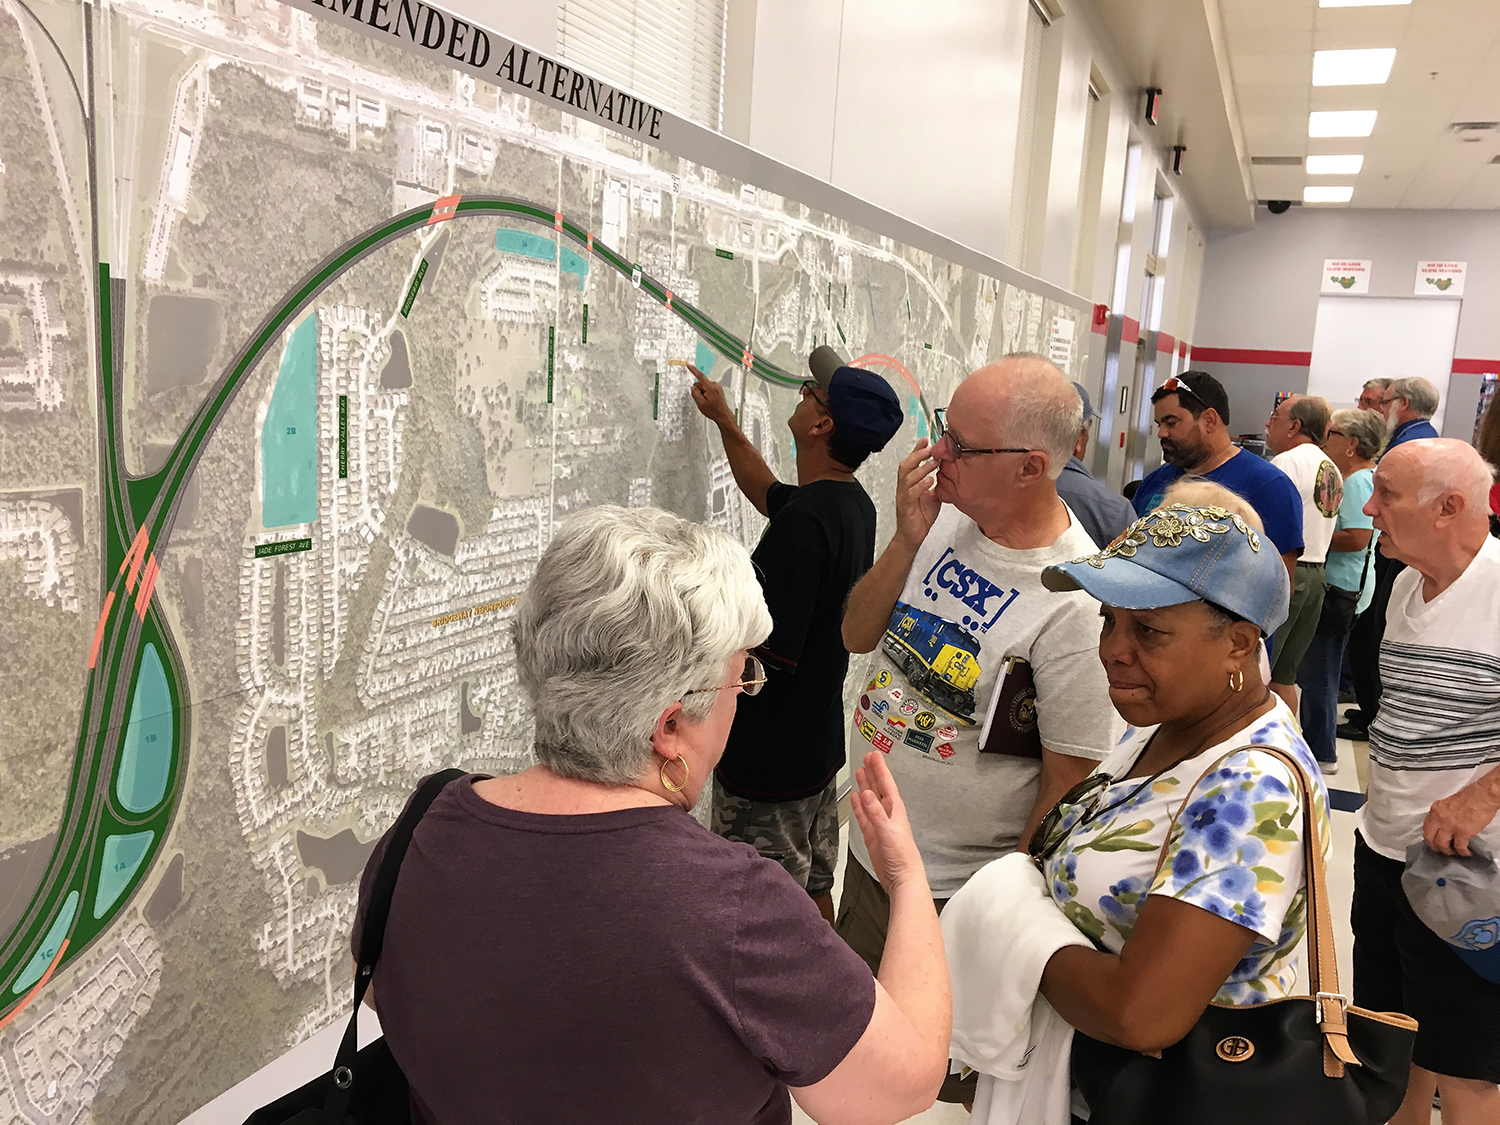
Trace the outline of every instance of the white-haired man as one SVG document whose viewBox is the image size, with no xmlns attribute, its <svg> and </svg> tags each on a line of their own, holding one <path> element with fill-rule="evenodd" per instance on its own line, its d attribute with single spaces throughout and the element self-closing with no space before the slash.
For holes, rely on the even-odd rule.
<svg viewBox="0 0 1500 1125">
<path fill-rule="evenodd" d="M 1370 735 L 1369 796 L 1358 817 L 1353 908 L 1355 1000 L 1362 1008 L 1404 1011 L 1420 1022 L 1407 1098 L 1393 1122 L 1402 1125 L 1428 1123 L 1433 1090 L 1439 1090 L 1445 1125 L 1500 1122 L 1500 1036 L 1495 1035 L 1500 986 L 1470 969 L 1444 940 L 1417 920 L 1400 881 L 1408 848 L 1421 842 L 1442 853 L 1468 855 L 1475 840 L 1500 853 L 1500 542 L 1488 536 L 1488 497 L 1493 471 L 1470 445 L 1454 439 L 1421 439 L 1387 453 L 1376 470 L 1373 495 L 1364 510 L 1381 534 L 1382 550 L 1408 567 L 1395 579 L 1380 656 L 1384 696 Z"/>
<path fill-rule="evenodd" d="M 937 901 L 945 902 L 980 866 L 1017 848 L 1059 796 L 1089 773 L 1123 728 L 1110 703 L 1106 677 L 1097 656 L 1098 607 L 1085 596 L 1049 594 L 1040 583 L 1045 566 L 1095 553 L 1093 540 L 1057 494 L 1055 483 L 1070 455 L 1081 424 L 1081 400 L 1059 370 L 1040 356 L 1010 356 L 969 375 L 934 421 L 935 445 L 921 439 L 897 472 L 896 530 L 890 544 L 851 593 L 843 624 L 844 643 L 853 653 L 879 650 L 854 719 L 853 743 L 885 750 L 902 791 Z M 863 847 L 852 840 L 837 928 L 859 954 L 878 966 L 884 942 L 884 900 Z"/>
</svg>

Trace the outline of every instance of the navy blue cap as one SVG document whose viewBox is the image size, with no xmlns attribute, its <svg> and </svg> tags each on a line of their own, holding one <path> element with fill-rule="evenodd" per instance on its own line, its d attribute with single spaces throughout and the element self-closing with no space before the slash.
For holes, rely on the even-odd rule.
<svg viewBox="0 0 1500 1125">
<path fill-rule="evenodd" d="M 1124 609 L 1155 609 L 1201 600 L 1211 602 L 1257 625 L 1268 637 L 1287 619 L 1291 591 L 1286 567 L 1274 547 L 1237 515 L 1220 507 L 1174 504 L 1161 506 L 1132 524 L 1121 536 L 1099 553 L 1043 570 L 1043 586 L 1054 591 L 1084 590 L 1102 603 Z"/>
<path fill-rule="evenodd" d="M 1073 382 L 1072 385 L 1080 397 L 1083 409 L 1082 416 L 1082 425 L 1088 425 L 1095 415 L 1090 397 L 1085 387 L 1080 382 Z"/>
<path fill-rule="evenodd" d="M 809 366 L 816 382 L 828 395 L 828 411 L 841 438 L 857 448 L 879 452 L 899 430 L 904 420 L 904 413 L 897 395 L 884 378 L 865 369 L 846 365 L 831 347 L 824 345 L 814 349 L 809 358 Z"/>
<path fill-rule="evenodd" d="M 1500 866 L 1478 838 L 1469 840 L 1470 857 L 1433 852 L 1421 839 L 1407 849 L 1401 885 L 1417 917 L 1440 937 L 1477 974 L 1490 982 L 1500 982 Z"/>
</svg>

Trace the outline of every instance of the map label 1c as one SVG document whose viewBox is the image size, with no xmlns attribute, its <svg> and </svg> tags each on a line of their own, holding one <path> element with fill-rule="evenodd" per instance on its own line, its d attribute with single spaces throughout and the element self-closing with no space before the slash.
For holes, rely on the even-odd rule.
<svg viewBox="0 0 1500 1125">
<path fill-rule="evenodd" d="M 428 267 L 427 259 L 423 258 L 418 267 L 401 309 L 401 314 L 404 318 L 408 316 Z"/>
<path fill-rule="evenodd" d="M 313 542 L 311 538 L 301 538 L 299 539 L 285 540 L 259 544 L 254 546 L 254 557 L 258 559 L 292 553 L 307 551 L 312 549 Z"/>
<path fill-rule="evenodd" d="M 338 475 L 340 479 L 346 479 L 348 475 L 348 395 L 338 395 Z"/>
</svg>

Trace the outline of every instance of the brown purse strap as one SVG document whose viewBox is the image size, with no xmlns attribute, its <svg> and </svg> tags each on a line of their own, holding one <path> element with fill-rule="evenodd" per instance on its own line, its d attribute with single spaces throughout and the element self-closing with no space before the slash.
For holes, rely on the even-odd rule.
<svg viewBox="0 0 1500 1125">
<path fill-rule="evenodd" d="M 1271 754 L 1290 768 L 1300 792 L 1303 827 L 1302 838 L 1306 897 L 1309 982 L 1320 1032 L 1324 1035 L 1324 1072 L 1329 1077 L 1343 1077 L 1345 1064 L 1360 1065 L 1347 1040 L 1347 998 L 1339 993 L 1338 971 L 1321 838 L 1315 807 L 1316 787 L 1301 763 L 1292 754 L 1271 745 L 1243 745 L 1220 756 L 1193 782 L 1170 822 L 1150 884 L 1154 886 L 1179 821 L 1199 784 L 1233 755 L 1256 751 Z"/>
</svg>

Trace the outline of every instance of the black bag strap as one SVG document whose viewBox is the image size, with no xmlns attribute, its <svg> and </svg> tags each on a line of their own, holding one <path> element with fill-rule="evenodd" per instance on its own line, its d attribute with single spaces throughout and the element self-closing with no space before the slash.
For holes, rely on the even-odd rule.
<svg viewBox="0 0 1500 1125">
<path fill-rule="evenodd" d="M 391 831 L 367 903 L 363 928 L 358 939 L 359 952 L 354 984 L 354 1007 L 336 1056 L 331 1076 L 331 1087 L 325 1101 L 323 1118 L 326 1125 L 342 1125 L 354 1094 L 355 1064 L 358 1051 L 358 1014 L 382 949 L 386 925 L 402 862 L 418 824 L 441 791 L 450 783 L 468 775 L 463 769 L 449 769 L 430 776 L 415 793 L 403 814 Z"/>
</svg>

